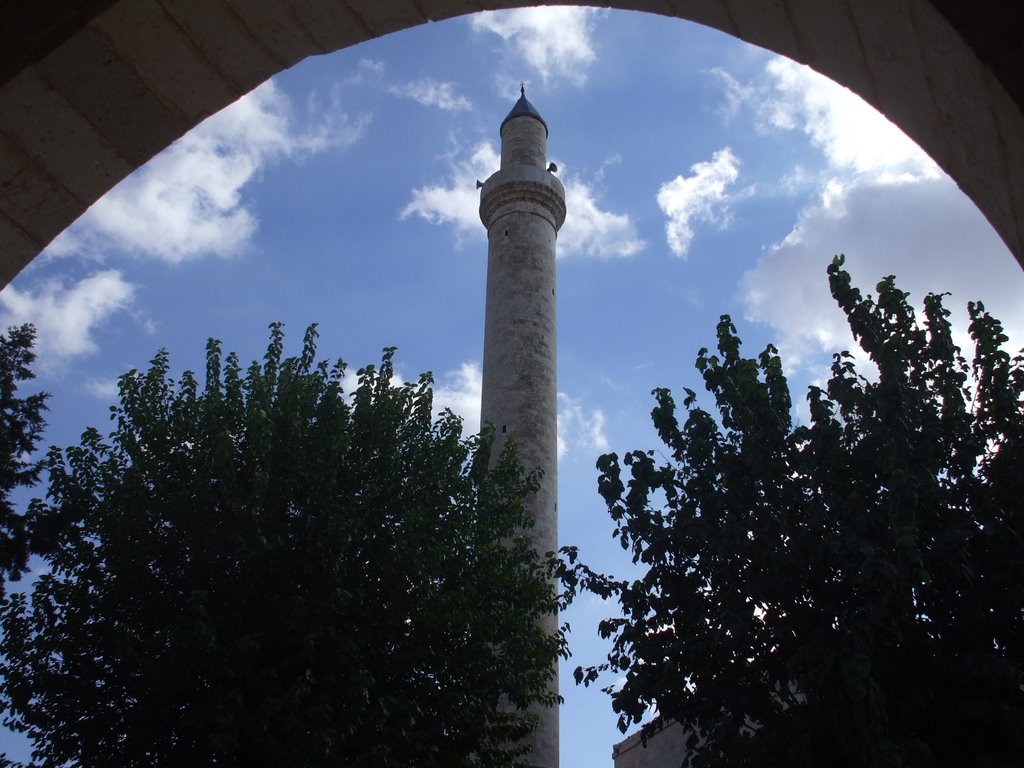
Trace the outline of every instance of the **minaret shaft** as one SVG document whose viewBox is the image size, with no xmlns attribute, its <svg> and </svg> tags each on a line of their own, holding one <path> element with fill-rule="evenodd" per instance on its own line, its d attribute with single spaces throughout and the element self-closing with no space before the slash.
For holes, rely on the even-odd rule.
<svg viewBox="0 0 1024 768">
<path fill-rule="evenodd" d="M 557 232 L 566 217 L 563 185 L 546 168 L 546 126 L 524 95 L 502 125 L 501 169 L 483 184 L 479 214 L 488 232 L 488 258 L 481 422 L 491 422 L 497 431 L 495 452 L 512 436 L 526 471 L 538 468 L 544 472 L 540 487 L 529 503 L 528 512 L 535 523 L 529 534 L 540 553 L 557 550 L 557 390 L 555 249 Z M 541 721 L 531 741 L 531 765 L 541 768 L 558 767 L 558 708 L 538 709 Z M 558 616 L 551 616 L 544 629 L 553 635 L 557 629 Z"/>
<path fill-rule="evenodd" d="M 497 432 L 496 453 L 510 435 L 514 438 L 525 469 L 542 468 L 544 475 L 540 488 L 529 504 L 534 526 L 530 533 L 541 553 L 557 549 L 556 493 L 557 475 L 556 281 L 554 259 L 555 230 L 549 218 L 527 210 L 514 210 L 495 217 L 489 230 L 488 265 L 481 420 L 493 423 Z"/>
</svg>

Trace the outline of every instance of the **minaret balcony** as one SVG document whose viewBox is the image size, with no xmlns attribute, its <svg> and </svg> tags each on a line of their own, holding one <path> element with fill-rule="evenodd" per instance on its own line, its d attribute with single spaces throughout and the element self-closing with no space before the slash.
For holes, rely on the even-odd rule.
<svg viewBox="0 0 1024 768">
<path fill-rule="evenodd" d="M 489 229 L 496 220 L 509 213 L 530 212 L 547 219 L 557 233 L 564 222 L 566 214 L 565 192 L 562 182 L 549 171 L 536 166 L 514 165 L 500 170 L 489 177 L 482 187 L 479 213 L 484 226 Z"/>
</svg>

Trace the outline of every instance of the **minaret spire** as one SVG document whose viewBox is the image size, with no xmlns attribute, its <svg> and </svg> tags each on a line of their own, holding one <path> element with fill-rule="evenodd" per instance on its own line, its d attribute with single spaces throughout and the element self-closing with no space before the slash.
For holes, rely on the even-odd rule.
<svg viewBox="0 0 1024 768">
<path fill-rule="evenodd" d="M 548 125 L 525 96 L 525 82 L 520 85 L 521 96 L 501 125 L 501 168 L 481 186 L 480 217 L 488 233 L 488 257 L 481 423 L 491 422 L 496 428 L 496 452 L 510 435 L 515 440 L 520 459 L 528 472 L 538 468 L 544 472 L 540 487 L 528 503 L 528 513 L 535 523 L 529 533 L 540 554 L 557 550 L 557 418 L 555 249 L 557 234 L 566 216 L 564 185 L 548 170 L 546 155 Z M 554 707 L 537 710 L 541 722 L 531 738 L 530 765 L 536 768 L 557 768 L 559 759 L 558 710 Z M 550 616 L 543 629 L 553 635 L 557 630 L 558 616 Z M 557 673 L 553 685 L 557 694 Z"/>
</svg>

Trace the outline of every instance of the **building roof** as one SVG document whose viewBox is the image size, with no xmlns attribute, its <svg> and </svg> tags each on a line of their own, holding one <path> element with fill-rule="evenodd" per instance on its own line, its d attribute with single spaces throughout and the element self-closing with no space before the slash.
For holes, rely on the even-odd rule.
<svg viewBox="0 0 1024 768">
<path fill-rule="evenodd" d="M 534 118 L 544 126 L 546 135 L 548 135 L 548 126 L 534 106 L 525 98 L 525 86 L 521 84 L 521 96 L 505 119 L 503 120 L 499 129 L 499 135 L 506 123 L 514 118 L 526 116 Z"/>
</svg>

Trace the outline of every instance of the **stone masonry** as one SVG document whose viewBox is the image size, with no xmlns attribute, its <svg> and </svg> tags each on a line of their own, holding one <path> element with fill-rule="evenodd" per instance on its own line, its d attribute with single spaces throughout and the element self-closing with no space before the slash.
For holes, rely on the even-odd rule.
<svg viewBox="0 0 1024 768">
<path fill-rule="evenodd" d="M 481 423 L 492 423 L 497 431 L 494 451 L 500 451 L 506 439 L 513 438 L 524 466 L 528 471 L 538 468 L 544 471 L 539 490 L 529 501 L 528 512 L 535 524 L 529 533 L 540 553 L 557 550 L 557 418 L 555 249 L 557 232 L 566 216 L 564 188 L 546 166 L 547 126 L 523 94 L 501 127 L 501 168 L 483 183 L 479 213 L 488 233 L 488 252 L 481 418 Z M 537 768 L 557 768 L 559 756 L 558 708 L 538 709 L 541 720 L 531 742 L 531 765 Z M 557 628 L 557 616 L 550 616 L 544 629 L 553 634 Z"/>
<path fill-rule="evenodd" d="M 272 76 L 311 55 L 329 52 L 409 27 L 483 10 L 543 4 L 542 0 L 84 0 L 50 0 L 44 3 L 8 2 L 0 12 L 0 286 L 6 284 L 60 232 L 122 178 L 202 120 Z M 606 5 L 696 21 L 807 64 L 861 95 L 917 141 L 954 179 L 982 211 L 1024 265 L 1024 45 L 1024 3 L 999 0 L 753 0 L 613 0 Z"/>
<path fill-rule="evenodd" d="M 673 722 L 649 735 L 645 745 L 639 732 L 632 735 L 612 747 L 614 768 L 679 768 L 686 754 L 686 740 L 689 733 L 677 723 Z"/>
</svg>

